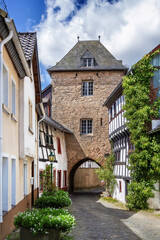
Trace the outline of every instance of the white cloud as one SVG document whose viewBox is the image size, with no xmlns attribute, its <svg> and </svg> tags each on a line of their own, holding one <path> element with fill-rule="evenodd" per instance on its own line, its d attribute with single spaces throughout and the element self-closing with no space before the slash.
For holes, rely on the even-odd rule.
<svg viewBox="0 0 160 240">
<path fill-rule="evenodd" d="M 145 54 L 151 50 L 160 43 L 160 0 L 121 0 L 112 4 L 109 3 L 103 0 L 88 0 L 87 4 L 83 6 L 80 10 L 76 10 L 74 3 L 77 0 L 46 0 L 46 15 L 42 16 L 41 22 L 36 28 L 38 39 L 39 55 L 41 63 L 45 65 L 46 67 L 55 65 L 74 45 L 77 41 L 77 36 L 80 36 L 80 40 L 98 39 L 98 36 L 101 35 L 101 41 L 112 54 L 118 59 L 122 59 L 125 64 L 129 65 L 133 64 L 141 58 Z M 76 14 L 69 23 L 64 20 L 74 11 Z"/>
</svg>

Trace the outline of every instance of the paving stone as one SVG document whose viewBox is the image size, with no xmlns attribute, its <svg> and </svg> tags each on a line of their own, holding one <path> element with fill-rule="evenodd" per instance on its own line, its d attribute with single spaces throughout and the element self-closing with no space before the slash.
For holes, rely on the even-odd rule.
<svg viewBox="0 0 160 240">
<path fill-rule="evenodd" d="M 72 203 L 72 207 L 70 208 L 71 212 L 75 215 L 77 224 L 75 228 L 71 232 L 68 236 L 73 236 L 75 240 L 93 240 L 91 239 L 102 240 L 140 240 L 140 238 L 120 220 L 122 219 L 126 219 L 132 216 L 133 213 L 129 211 L 125 211 L 120 209 L 113 209 L 105 207 L 101 203 L 97 202 L 99 198 L 98 195 L 91 194 L 82 194 L 78 193 L 78 194 L 71 195 Z"/>
</svg>

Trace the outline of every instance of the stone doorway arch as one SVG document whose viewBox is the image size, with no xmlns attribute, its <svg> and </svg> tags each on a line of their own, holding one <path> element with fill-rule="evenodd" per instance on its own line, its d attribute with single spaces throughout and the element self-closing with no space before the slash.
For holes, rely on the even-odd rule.
<svg viewBox="0 0 160 240">
<path fill-rule="evenodd" d="M 102 165 L 98 162 L 90 158 L 85 158 L 81 160 L 76 163 L 72 168 L 69 175 L 69 189 L 68 189 L 70 193 L 74 192 L 74 176 L 77 169 L 84 163 L 88 161 L 96 162 L 100 167 Z"/>
</svg>

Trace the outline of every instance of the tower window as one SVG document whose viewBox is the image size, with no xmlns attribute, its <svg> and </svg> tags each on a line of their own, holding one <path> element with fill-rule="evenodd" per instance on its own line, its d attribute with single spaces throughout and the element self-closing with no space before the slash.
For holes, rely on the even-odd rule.
<svg viewBox="0 0 160 240">
<path fill-rule="evenodd" d="M 93 130 L 93 120 L 91 119 L 84 119 L 82 120 L 81 121 L 81 134 L 91 134 Z"/>
<path fill-rule="evenodd" d="M 87 58 L 83 59 L 83 66 L 86 67 L 90 67 L 94 66 L 94 59 L 90 58 Z"/>
<path fill-rule="evenodd" d="M 93 95 L 93 81 L 83 81 L 82 84 L 82 96 L 89 96 Z"/>
</svg>

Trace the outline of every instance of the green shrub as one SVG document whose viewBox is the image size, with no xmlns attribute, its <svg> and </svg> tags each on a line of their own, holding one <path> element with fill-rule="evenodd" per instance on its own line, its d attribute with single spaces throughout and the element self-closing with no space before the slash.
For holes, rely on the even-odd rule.
<svg viewBox="0 0 160 240">
<path fill-rule="evenodd" d="M 41 197 L 36 200 L 35 206 L 38 208 L 52 207 L 53 208 L 61 208 L 69 206 L 71 203 L 71 199 L 69 197 L 68 192 L 67 192 L 60 190 L 58 191 L 53 191 L 52 193 L 48 192 L 44 192 Z"/>
<path fill-rule="evenodd" d="M 47 234 L 47 229 L 51 228 L 60 230 L 63 232 L 70 231 L 73 226 L 75 226 L 75 219 L 68 211 L 61 209 L 45 208 L 43 209 L 38 209 L 28 210 L 22 213 L 20 213 L 15 217 L 14 221 L 14 225 L 17 227 L 23 227 L 29 229 L 32 233 L 34 235 L 43 234 Z"/>
<path fill-rule="evenodd" d="M 132 210 L 137 209 L 148 209 L 148 204 L 147 200 L 151 197 L 154 197 L 154 194 L 152 190 L 153 188 L 152 184 L 145 182 L 141 182 L 139 183 L 132 181 L 130 185 L 129 184 L 128 188 L 129 193 L 127 197 L 128 204 L 127 202 L 127 207 Z"/>
</svg>

